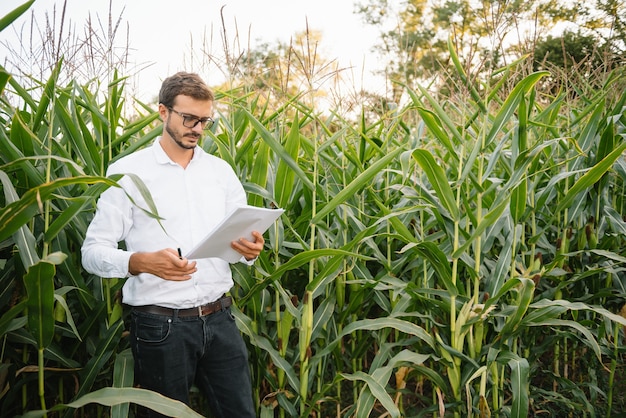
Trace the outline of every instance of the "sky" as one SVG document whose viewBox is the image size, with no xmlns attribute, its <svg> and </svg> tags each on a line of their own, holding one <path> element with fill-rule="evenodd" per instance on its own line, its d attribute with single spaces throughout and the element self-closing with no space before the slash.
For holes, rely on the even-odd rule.
<svg viewBox="0 0 626 418">
<path fill-rule="evenodd" d="M 113 18 L 121 16 L 125 31 L 128 23 L 128 39 L 131 51 L 130 58 L 142 69 L 138 96 L 143 97 L 156 94 L 163 78 L 172 73 L 181 70 L 189 70 L 192 44 L 204 39 L 212 39 L 211 51 L 223 51 L 222 40 L 225 27 L 227 41 L 232 44 L 237 34 L 240 46 L 235 50 L 247 49 L 249 41 L 253 47 L 261 43 L 274 44 L 279 41 L 287 44 L 296 33 L 305 31 L 307 26 L 322 33 L 322 40 L 318 48 L 322 56 L 335 61 L 343 68 L 351 66 L 350 72 L 358 84 L 370 91 L 377 91 L 371 86 L 381 82 L 373 74 L 379 61 L 371 51 L 372 46 L 376 43 L 378 34 L 376 30 L 362 23 L 361 16 L 353 13 L 356 0 L 114 0 L 67 0 L 67 18 L 80 29 L 89 15 L 106 24 L 111 3 Z M 43 22 L 47 12 L 50 16 L 56 3 L 56 12 L 59 16 L 63 6 L 63 0 L 36 0 L 31 9 L 11 26 L 0 33 L 0 61 L 8 52 L 1 42 L 16 42 L 10 38 L 21 27 L 28 23 L 33 12 L 38 22 Z M 27 1 L 25 0 L 0 0 L 0 18 Z M 218 83 L 222 73 L 215 68 L 216 73 L 206 76 L 213 79 L 207 81 L 210 85 Z"/>
</svg>

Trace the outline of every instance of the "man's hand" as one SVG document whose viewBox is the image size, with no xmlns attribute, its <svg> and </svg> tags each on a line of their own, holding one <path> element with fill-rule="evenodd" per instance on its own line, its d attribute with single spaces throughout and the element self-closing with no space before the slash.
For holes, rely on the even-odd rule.
<svg viewBox="0 0 626 418">
<path fill-rule="evenodd" d="M 132 254 L 129 261 L 129 271 L 132 275 L 136 275 L 140 273 L 150 273 L 166 280 L 179 281 L 189 280 L 192 274 L 197 271 L 196 262 L 190 262 L 186 258 L 180 259 L 176 250 L 172 248 L 168 248 L 155 252 L 140 252 Z"/>
<path fill-rule="evenodd" d="M 244 238 L 240 238 L 238 241 L 234 241 L 231 243 L 231 247 L 238 252 L 244 256 L 248 261 L 258 257 L 262 250 L 265 242 L 263 237 L 258 231 L 253 231 L 252 234 L 255 240 L 253 242 L 248 240 Z"/>
</svg>

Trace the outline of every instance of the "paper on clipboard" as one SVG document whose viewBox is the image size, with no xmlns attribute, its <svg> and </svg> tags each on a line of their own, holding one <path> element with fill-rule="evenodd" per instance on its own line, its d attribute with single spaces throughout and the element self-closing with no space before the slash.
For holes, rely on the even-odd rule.
<svg viewBox="0 0 626 418">
<path fill-rule="evenodd" d="M 184 256 L 189 259 L 197 259 L 215 257 L 223 259 L 231 263 L 235 263 L 241 259 L 242 255 L 230 247 L 232 242 L 242 238 L 253 240 L 252 231 L 257 231 L 262 234 L 276 221 L 284 211 L 283 209 L 272 209 L 250 206 L 243 206 L 235 209 L 219 224 L 194 248 Z"/>
</svg>

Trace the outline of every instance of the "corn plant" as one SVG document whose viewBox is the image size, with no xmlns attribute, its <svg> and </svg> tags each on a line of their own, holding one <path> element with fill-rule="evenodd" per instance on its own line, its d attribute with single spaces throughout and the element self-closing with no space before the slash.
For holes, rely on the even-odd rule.
<svg viewBox="0 0 626 418">
<path fill-rule="evenodd" d="M 0 68 L 0 91 L 10 91 L 20 106 L 15 108 L 12 100 L 3 100 L 1 116 L 4 128 L 0 134 L 0 178 L 3 190 L 0 229 L 2 280 L 0 334 L 2 338 L 2 416 L 11 416 L 30 410 L 34 416 L 46 416 L 49 410 L 61 415 L 67 401 L 72 409 L 96 401 L 109 406 L 131 401 L 151 405 L 164 404 L 155 394 L 129 388 L 128 353 L 122 339 L 121 303 L 115 296 L 121 285 L 120 281 L 106 281 L 85 275 L 80 266 L 80 247 L 95 199 L 107 187 L 116 186 L 115 180 L 102 177 L 110 159 L 140 146 L 156 135 L 149 130 L 157 114 L 145 108 L 131 121 L 123 117 L 123 79 L 116 77 L 107 88 L 105 102 L 100 102 L 98 92 L 103 92 L 97 82 L 83 87 L 74 82 L 65 87 L 56 84 L 63 64 L 61 59 L 46 84 L 33 79 L 28 90 L 5 70 Z M 2 20 L 1 28 L 5 27 L 33 4 L 29 1 Z M 162 410 L 181 410 L 180 405 L 164 405 Z M 81 381 L 80 387 L 69 391 L 76 379 Z M 115 366 L 118 373 L 114 376 L 106 373 Z M 130 140 L 140 132 L 141 140 Z M 198 415 L 187 409 L 187 416 Z M 104 385 L 103 391 L 94 391 Z"/>
<path fill-rule="evenodd" d="M 448 52 L 456 70 L 446 95 L 422 86 L 399 85 L 409 96 L 405 105 L 363 110 L 357 119 L 319 109 L 309 90 L 273 104 L 249 86 L 217 90 L 218 123 L 200 145 L 229 162 L 243 180 L 251 205 L 285 208 L 285 213 L 267 235 L 267 247 L 253 267 L 235 264 L 234 313 L 247 342 L 259 417 L 332 416 L 342 417 L 391 416 L 615 416 L 625 411 L 623 316 L 619 314 L 626 298 L 624 267 L 625 106 L 623 70 L 587 77 L 551 96 L 558 72 L 527 72 L 524 58 L 485 77 L 468 76 L 451 45 Z M 47 82 L 31 79 L 26 87 L 5 70 L 0 71 L 0 90 L 16 99 L 0 101 L 0 180 L 3 192 L 0 201 L 0 416 L 132 416 L 137 403 L 174 416 L 208 415 L 201 401 L 193 409 L 132 386 L 132 361 L 126 341 L 125 310 L 118 297 L 124 279 L 103 279 L 83 272 L 78 253 L 98 195 L 108 187 L 117 187 L 116 178 L 103 177 L 108 163 L 151 142 L 160 132 L 152 105 L 126 101 L 124 76 L 112 71 L 110 80 L 60 83 L 61 59 Z"/>
<path fill-rule="evenodd" d="M 298 115 L 280 125 L 281 113 L 263 114 L 260 120 L 235 104 L 225 123 L 228 129 L 211 143 L 209 149 L 220 153 L 228 141 L 242 144 L 237 154 L 227 154 L 250 181 L 248 189 L 258 204 L 285 206 L 287 214 L 271 235 L 271 252 L 262 257 L 260 270 L 238 272 L 241 329 L 250 339 L 257 379 L 262 410 L 270 417 L 275 409 L 286 416 L 317 414 L 368 416 L 378 407 L 393 416 L 410 414 L 526 416 L 542 409 L 542 403 L 558 403 L 559 385 L 574 386 L 558 363 L 574 354 L 560 350 L 564 343 L 589 349 L 591 363 L 603 364 L 607 355 L 621 357 L 621 336 L 604 323 L 624 324 L 624 318 L 584 293 L 564 298 L 560 290 L 544 292 L 545 281 L 563 280 L 562 286 L 597 276 L 613 281 L 624 260 L 620 243 L 597 259 L 596 244 L 577 248 L 561 246 L 562 237 L 572 241 L 572 211 L 581 219 L 586 195 L 595 214 L 599 214 L 594 192 L 601 182 L 623 186 L 623 176 L 619 175 L 623 150 L 624 94 L 607 99 L 612 89 L 604 90 L 572 121 L 560 113 L 568 92 L 551 99 L 534 89 L 549 72 L 529 73 L 508 90 L 509 78 L 520 76 L 520 61 L 496 73 L 490 83 L 472 85 L 451 48 L 464 100 L 441 104 L 425 88 L 409 92 L 412 100 L 401 112 L 390 112 L 373 125 L 345 129 L 346 121 L 321 117 L 310 107 L 293 98 Z M 565 257 L 592 253 L 601 265 L 590 271 L 563 270 Z M 595 413 L 599 391 L 589 386 L 589 393 L 575 392 L 567 408 L 579 404 L 590 416 Z M 604 228 L 613 243 L 622 242 L 623 222 L 612 204 Z M 547 349 L 555 358 L 547 369 L 534 370 Z M 424 398 L 407 392 L 407 383 L 430 389 Z M 624 296 L 622 277 L 610 296 L 614 303 Z M 607 85 L 623 86 L 623 73 L 609 76 Z M 553 333 L 544 345 L 546 327 Z M 554 377 L 546 389 L 546 372 Z"/>
</svg>

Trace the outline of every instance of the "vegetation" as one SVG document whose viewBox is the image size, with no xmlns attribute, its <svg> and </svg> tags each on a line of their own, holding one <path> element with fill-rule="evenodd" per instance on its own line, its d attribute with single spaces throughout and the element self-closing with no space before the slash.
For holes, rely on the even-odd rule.
<svg viewBox="0 0 626 418">
<path fill-rule="evenodd" d="M 483 1 L 411 0 L 392 1 L 386 0 L 360 0 L 356 9 L 366 23 L 380 28 L 382 38 L 376 48 L 389 65 L 384 69 L 391 79 L 400 80 L 412 87 L 417 83 L 436 83 L 440 90 L 456 78 L 456 71 L 448 52 L 448 37 L 452 38 L 463 66 L 468 73 L 488 74 L 515 61 L 525 54 L 533 55 L 536 62 L 561 63 L 571 57 L 579 64 L 584 57 L 587 64 L 596 64 L 597 60 L 589 60 L 588 54 L 600 57 L 604 64 L 624 65 L 626 58 L 626 18 L 623 12 L 626 6 L 623 0 L 597 0 L 588 2 L 555 0 L 547 1 L 530 0 L 522 2 Z M 399 88 L 395 93 L 396 98 L 403 93 Z"/>
<path fill-rule="evenodd" d="M 245 183 L 251 205 L 283 207 L 286 212 L 267 236 L 267 249 L 253 267 L 235 264 L 235 315 L 249 345 L 256 398 L 260 417 L 314 416 L 477 417 L 571 416 L 608 417 L 625 414 L 626 245 L 626 160 L 626 74 L 622 68 L 597 67 L 594 73 L 534 70 L 532 60 L 524 57 L 481 78 L 468 76 L 451 40 L 446 51 L 454 72 L 444 90 L 398 82 L 409 101 L 366 109 L 356 119 L 320 108 L 313 88 L 271 97 L 247 84 L 217 90 L 220 118 L 201 146 L 232 164 Z M 112 70 L 109 83 L 60 81 L 65 61 L 60 58 L 48 80 L 30 79 L 28 88 L 5 69 L 0 69 L 0 177 L 3 192 L 0 203 L 0 416 L 47 417 L 133 417 L 138 403 L 181 418 L 208 414 L 200 399 L 192 409 L 132 386 L 132 360 L 126 339 L 126 313 L 118 297 L 124 279 L 102 279 L 86 273 L 80 265 L 79 250 L 98 195 L 108 187 L 117 187 L 116 178 L 102 177 L 109 162 L 146 145 L 160 133 L 157 115 L 150 104 L 137 103 L 129 113 L 124 76 Z M 28 8 L 32 1 L 0 20 L 0 31 Z"/>
</svg>

